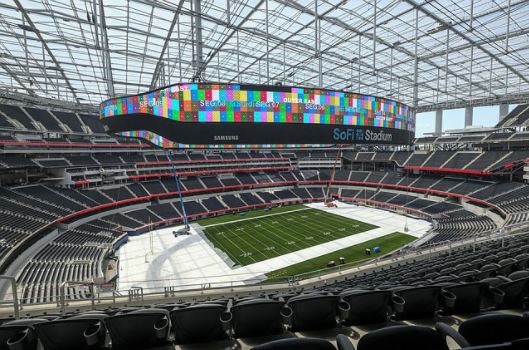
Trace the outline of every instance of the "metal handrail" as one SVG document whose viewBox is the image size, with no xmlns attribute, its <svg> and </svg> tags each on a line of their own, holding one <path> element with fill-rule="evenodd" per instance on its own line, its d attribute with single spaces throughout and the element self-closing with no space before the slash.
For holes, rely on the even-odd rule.
<svg viewBox="0 0 529 350">
<path fill-rule="evenodd" d="M 0 275 L 0 279 L 6 280 L 10 281 L 13 297 L 13 305 L 14 309 L 15 319 L 19 319 L 20 315 L 20 309 L 18 297 L 16 280 L 14 277 L 5 275 Z"/>
<path fill-rule="evenodd" d="M 74 286 L 88 286 L 90 291 L 90 295 L 91 305 L 93 310 L 95 307 L 95 297 L 94 282 L 74 281 L 66 281 L 60 284 L 59 296 L 59 300 L 57 305 L 60 309 L 61 313 L 65 313 L 66 303 L 66 294 L 65 292 L 67 287 Z"/>
<path fill-rule="evenodd" d="M 317 271 L 302 275 L 281 277 L 280 281 L 272 279 L 260 284 L 252 285 L 240 284 L 242 281 L 222 281 L 203 284 L 167 285 L 163 287 L 155 287 L 151 288 L 134 286 L 127 290 L 129 293 L 128 298 L 117 290 L 112 291 L 112 294 L 96 296 L 93 290 L 94 286 L 91 282 L 69 281 L 61 284 L 60 293 L 60 300 L 57 305 L 63 313 L 67 305 L 65 289 L 69 284 L 76 285 L 87 285 L 91 287 L 91 300 L 92 308 L 95 308 L 95 299 L 99 303 L 107 301 L 113 304 L 120 303 L 126 303 L 125 298 L 130 302 L 139 298 L 143 304 L 146 296 L 150 300 L 180 297 L 188 298 L 203 295 L 206 291 L 210 294 L 243 291 L 250 293 L 254 291 L 289 289 L 311 285 L 318 285 L 331 279 L 340 278 L 346 278 L 350 275 L 356 274 L 364 270 L 376 269 L 399 262 L 420 258 L 427 258 L 435 254 L 465 247 L 471 247 L 486 241 L 492 241 L 503 240 L 509 237 L 527 233 L 512 232 L 508 233 L 496 231 L 485 235 L 474 237 L 458 242 L 452 242 L 448 246 L 445 241 L 442 247 L 437 246 L 433 247 L 429 246 L 419 250 L 404 251 L 402 255 L 393 253 L 388 256 L 376 258 L 361 266 L 346 268 L 341 265 L 339 271 L 326 269 Z M 74 301 L 81 307 L 86 300 L 81 299 Z M 15 307 L 15 311 L 20 310 L 17 297 Z M 13 277 L 5 276 L 14 283 L 16 289 L 16 282 Z M 256 283 L 264 281 L 262 280 L 256 279 Z M 51 303 L 38 303 L 42 305 Z M 120 296 L 120 301 L 115 299 Z M 153 290 L 147 292 L 148 288 Z M 332 274 L 337 274 L 334 278 Z"/>
<path fill-rule="evenodd" d="M 131 287 L 128 291 L 128 297 L 130 302 L 131 302 L 136 298 L 140 297 L 140 298 L 143 305 L 144 299 L 144 288 L 140 286 L 131 286 Z"/>
</svg>

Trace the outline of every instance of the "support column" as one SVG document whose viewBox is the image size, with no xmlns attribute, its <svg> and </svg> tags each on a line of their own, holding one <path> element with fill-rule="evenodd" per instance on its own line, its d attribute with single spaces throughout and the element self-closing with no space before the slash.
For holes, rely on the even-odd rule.
<svg viewBox="0 0 529 350">
<path fill-rule="evenodd" d="M 465 128 L 473 125 L 473 107 L 466 107 L 465 110 Z"/>
<path fill-rule="evenodd" d="M 196 42 L 195 41 L 196 49 L 196 58 L 195 56 L 196 64 L 196 73 L 195 78 L 200 82 L 204 76 L 205 78 L 205 70 L 203 58 L 202 28 L 201 19 L 202 15 L 201 10 L 201 0 L 194 0 L 194 9 L 195 13 L 194 15 L 194 19 L 195 29 L 194 27 Z"/>
<path fill-rule="evenodd" d="M 507 104 L 500 104 L 499 109 L 499 119 L 500 121 L 508 114 L 509 110 L 509 105 Z"/>
<path fill-rule="evenodd" d="M 440 136 L 442 133 L 442 124 L 443 110 L 436 110 L 435 121 L 435 135 Z"/>
</svg>

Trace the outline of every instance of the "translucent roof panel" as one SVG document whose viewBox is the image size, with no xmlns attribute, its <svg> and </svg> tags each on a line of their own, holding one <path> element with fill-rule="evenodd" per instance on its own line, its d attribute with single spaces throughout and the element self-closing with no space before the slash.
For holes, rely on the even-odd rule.
<svg viewBox="0 0 529 350">
<path fill-rule="evenodd" d="M 0 2 L 0 91 L 27 94 L 71 103 L 96 105 L 108 97 L 139 93 L 165 85 L 192 80 L 294 85 L 344 90 L 393 98 L 425 110 L 475 105 L 528 102 L 529 98 L 529 2 L 524 0 L 351 0 L 157 0 L 8 0 Z"/>
</svg>

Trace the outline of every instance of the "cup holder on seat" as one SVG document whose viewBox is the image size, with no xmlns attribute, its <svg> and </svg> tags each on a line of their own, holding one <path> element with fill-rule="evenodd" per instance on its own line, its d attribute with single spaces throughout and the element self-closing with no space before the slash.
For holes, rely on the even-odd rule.
<svg viewBox="0 0 529 350">
<path fill-rule="evenodd" d="M 285 305 L 281 310 L 280 313 L 284 324 L 289 325 L 291 324 L 292 314 L 293 316 L 293 311 L 289 306 Z"/>
<path fill-rule="evenodd" d="M 491 294 L 494 304 L 496 304 L 497 305 L 502 303 L 504 299 L 505 295 L 505 292 L 497 288 L 493 287 L 492 286 L 489 290 L 490 295 Z"/>
<path fill-rule="evenodd" d="M 36 344 L 32 344 L 36 341 L 35 340 L 30 329 L 25 329 L 25 330 L 18 332 L 13 336 L 7 340 L 7 346 L 9 350 L 24 350 L 34 348 Z"/>
<path fill-rule="evenodd" d="M 443 302 L 446 307 L 450 308 L 454 308 L 456 302 L 457 296 L 451 292 L 443 289 L 441 293 L 443 297 Z"/>
<path fill-rule="evenodd" d="M 154 325 L 155 334 L 157 339 L 162 339 L 166 337 L 167 337 L 169 325 L 169 321 L 167 317 L 164 316 L 156 321 Z"/>
<path fill-rule="evenodd" d="M 341 320 L 346 320 L 349 316 L 350 310 L 351 308 L 349 303 L 343 300 L 341 300 L 338 304 L 339 315 Z"/>
<path fill-rule="evenodd" d="M 393 308 L 396 313 L 401 313 L 404 311 L 405 301 L 401 296 L 397 295 L 394 294 L 392 297 L 392 302 Z"/>
<path fill-rule="evenodd" d="M 102 332 L 103 328 L 103 324 L 99 320 L 99 322 L 93 324 L 86 329 L 83 334 L 87 345 L 88 347 L 92 347 L 100 342 L 100 336 Z"/>
<path fill-rule="evenodd" d="M 224 330 L 228 332 L 231 331 L 231 323 L 233 316 L 231 312 L 229 311 L 225 311 L 220 314 L 220 321 Z"/>
</svg>

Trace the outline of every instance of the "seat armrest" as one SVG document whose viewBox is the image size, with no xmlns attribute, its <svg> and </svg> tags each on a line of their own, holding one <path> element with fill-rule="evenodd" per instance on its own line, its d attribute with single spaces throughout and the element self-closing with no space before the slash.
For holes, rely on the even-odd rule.
<svg viewBox="0 0 529 350">
<path fill-rule="evenodd" d="M 440 322 L 435 323 L 435 328 L 443 337 L 444 338 L 449 337 L 453 339 L 461 348 L 467 347 L 471 346 L 470 345 L 466 339 L 454 329 L 448 325 L 444 323 Z"/>
<path fill-rule="evenodd" d="M 338 350 L 355 350 L 355 348 L 353 344 L 351 342 L 348 337 L 342 334 L 339 334 L 336 339 Z"/>
</svg>

